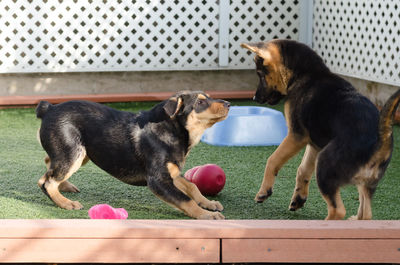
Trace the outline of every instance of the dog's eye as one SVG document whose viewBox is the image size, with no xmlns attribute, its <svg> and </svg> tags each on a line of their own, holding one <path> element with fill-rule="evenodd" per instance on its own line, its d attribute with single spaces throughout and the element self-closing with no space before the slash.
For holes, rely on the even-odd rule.
<svg viewBox="0 0 400 265">
<path fill-rule="evenodd" d="M 206 104 L 205 100 L 201 100 L 201 99 L 197 101 L 197 104 L 200 106 L 202 106 Z"/>
</svg>

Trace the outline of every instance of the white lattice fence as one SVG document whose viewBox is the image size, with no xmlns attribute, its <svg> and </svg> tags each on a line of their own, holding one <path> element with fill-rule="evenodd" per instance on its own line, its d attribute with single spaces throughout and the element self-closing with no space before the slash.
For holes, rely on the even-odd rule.
<svg viewBox="0 0 400 265">
<path fill-rule="evenodd" d="M 247 50 L 240 48 L 240 43 L 245 42 L 251 42 L 266 41 L 277 38 L 299 39 L 299 25 L 300 21 L 299 12 L 300 6 L 298 0 L 281 1 L 262 0 L 258 1 L 231 1 L 230 22 L 230 63 L 231 67 L 253 69 L 254 65 L 253 57 Z"/>
<path fill-rule="evenodd" d="M 244 41 L 255 41 L 271 39 L 275 37 L 298 38 L 299 4 L 297 0 L 280 1 L 264 0 L 247 1 L 237 0 L 168 1 L 132 0 L 13 0 L 0 0 L 0 72 L 60 72 L 83 71 L 126 71 L 149 70 L 181 70 L 253 68 L 252 58 L 238 45 Z M 221 65 L 219 42 L 221 38 L 228 41 L 229 52 L 226 59 L 228 65 Z M 228 21 L 219 21 L 221 17 L 227 17 Z M 228 16 L 221 16 L 225 12 L 229 12 Z M 220 30 L 228 26 L 228 30 Z"/>
<path fill-rule="evenodd" d="M 330 1 L 314 1 L 313 48 L 321 55 L 332 70 L 341 74 L 384 83 L 396 85 L 400 85 L 400 2 L 397 0 L 368 0 L 356 1 L 352 0 Z"/>
</svg>

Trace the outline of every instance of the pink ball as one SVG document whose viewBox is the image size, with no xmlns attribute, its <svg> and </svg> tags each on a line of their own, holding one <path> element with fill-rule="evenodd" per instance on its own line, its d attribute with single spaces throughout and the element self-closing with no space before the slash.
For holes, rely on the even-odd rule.
<svg viewBox="0 0 400 265">
<path fill-rule="evenodd" d="M 123 208 L 114 208 L 111 206 L 107 204 L 97 204 L 99 205 L 95 205 L 89 209 L 88 213 L 91 219 L 127 219 L 128 215 L 127 211 Z"/>
<path fill-rule="evenodd" d="M 204 195 L 215 195 L 219 193 L 224 187 L 226 181 L 226 177 L 224 172 L 222 168 L 215 164 L 207 164 L 198 168 L 194 173 L 191 181 L 199 188 L 200 192 Z"/>
<path fill-rule="evenodd" d="M 191 182 L 192 182 L 193 174 L 194 176 L 195 172 L 202 166 L 197 166 L 195 167 L 194 167 L 190 169 L 185 172 L 184 177 Z"/>
</svg>

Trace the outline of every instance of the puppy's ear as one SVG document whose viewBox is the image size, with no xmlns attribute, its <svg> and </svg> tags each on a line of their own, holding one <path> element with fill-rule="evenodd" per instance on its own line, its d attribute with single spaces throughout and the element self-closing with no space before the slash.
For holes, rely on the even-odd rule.
<svg viewBox="0 0 400 265">
<path fill-rule="evenodd" d="M 255 53 L 262 58 L 267 61 L 270 61 L 271 59 L 271 54 L 269 50 L 268 51 L 268 47 L 267 43 L 263 42 L 260 42 L 256 43 L 242 43 L 240 47 L 245 48 Z"/>
<path fill-rule="evenodd" d="M 179 111 L 183 105 L 183 101 L 181 97 L 170 97 L 166 102 L 163 107 L 167 115 L 171 117 L 169 118 L 174 118 Z"/>
</svg>

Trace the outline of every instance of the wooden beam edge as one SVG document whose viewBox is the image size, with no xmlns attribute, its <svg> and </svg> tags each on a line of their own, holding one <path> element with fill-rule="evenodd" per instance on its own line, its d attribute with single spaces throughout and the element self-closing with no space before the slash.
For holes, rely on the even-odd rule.
<svg viewBox="0 0 400 265">
<path fill-rule="evenodd" d="M 151 92 L 147 93 L 132 93 L 110 94 L 84 94 L 62 95 L 48 95 L 16 96 L 0 96 L 0 108 L 19 107 L 33 106 L 38 104 L 41 100 L 45 100 L 51 103 L 56 104 L 71 100 L 85 100 L 103 103 L 122 102 L 145 101 L 159 101 L 164 100 L 173 95 L 173 92 Z M 254 91 L 241 90 L 239 91 L 204 91 L 214 98 L 233 99 L 250 99 L 254 96 Z M 400 124 L 400 110 L 398 110 L 395 115 L 394 120 L 396 124 Z M 382 107 L 378 106 L 379 110 Z"/>
<path fill-rule="evenodd" d="M 98 102 L 102 103 L 121 102 L 144 101 L 159 101 L 167 99 L 175 93 L 171 92 L 152 92 L 150 93 L 132 93 L 110 94 L 85 94 L 63 95 L 43 95 L 21 96 L 4 96 L 0 97 L 0 106 L 6 107 L 9 106 L 30 106 L 38 104 L 41 100 L 45 100 L 55 104 L 71 100 L 85 100 Z M 216 98 L 233 99 L 251 99 L 254 93 L 253 91 L 204 91 L 212 97 Z"/>
<path fill-rule="evenodd" d="M 0 238 L 211 238 L 217 239 L 232 238 L 260 238 L 283 239 L 293 238 L 302 239 L 340 239 L 344 238 L 361 239 L 400 239 L 400 221 L 396 220 L 386 221 L 336 221 L 302 220 L 223 220 L 217 221 L 195 220 L 101 220 L 79 219 L 56 219 L 52 220 L 44 219 L 33 220 L 29 219 L 0 219 Z"/>
</svg>

